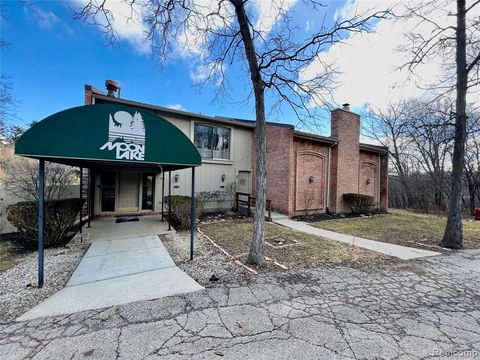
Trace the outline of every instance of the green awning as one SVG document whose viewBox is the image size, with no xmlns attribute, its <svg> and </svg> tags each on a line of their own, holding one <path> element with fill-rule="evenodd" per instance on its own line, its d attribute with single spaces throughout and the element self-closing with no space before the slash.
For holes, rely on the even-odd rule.
<svg viewBox="0 0 480 360">
<path fill-rule="evenodd" d="M 101 164 L 116 166 L 148 167 L 161 165 L 169 169 L 176 169 L 201 165 L 201 158 L 196 148 L 189 138 L 175 126 L 166 120 L 146 110 L 129 106 L 106 104 L 99 104 L 72 108 L 59 112 L 48 117 L 36 124 L 28 130 L 16 141 L 15 154 L 23 156 L 79 166 L 90 167 Z"/>
</svg>

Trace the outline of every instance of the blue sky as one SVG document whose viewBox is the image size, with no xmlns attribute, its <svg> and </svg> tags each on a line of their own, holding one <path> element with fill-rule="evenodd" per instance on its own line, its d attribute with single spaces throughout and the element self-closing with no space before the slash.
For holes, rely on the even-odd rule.
<svg viewBox="0 0 480 360">
<path fill-rule="evenodd" d="M 188 59 L 177 57 L 171 61 L 160 71 L 154 58 L 147 54 L 139 52 L 131 42 L 125 40 L 115 47 L 108 47 L 104 37 L 98 28 L 73 18 L 74 13 L 71 7 L 77 3 L 64 1 L 38 1 L 33 8 L 26 7 L 19 2 L 9 1 L 3 3 L 7 5 L 8 16 L 11 21 L 2 23 L 2 36 L 9 44 L 9 48 L 1 53 L 1 69 L 3 74 L 10 76 L 13 84 L 13 95 L 19 102 L 17 108 L 18 123 L 23 125 L 33 120 L 40 120 L 48 115 L 69 107 L 82 105 L 84 84 L 88 83 L 104 90 L 104 79 L 115 79 L 122 85 L 122 97 L 134 100 L 165 106 L 177 105 L 190 112 L 254 119 L 253 102 L 242 105 L 225 101 L 214 101 L 214 88 L 210 86 L 199 89 L 192 77 L 192 68 Z M 229 73 L 233 100 L 241 100 L 246 97 L 249 83 L 242 79 L 242 73 L 233 69 Z M 299 1 L 296 5 L 295 17 L 299 24 L 305 24 L 314 19 L 309 19 L 310 14 L 302 9 L 303 3 Z M 277 121 L 296 123 L 295 117 L 287 111 L 285 114 L 271 116 L 272 120 Z M 332 13 L 344 2 L 330 2 L 329 8 Z"/>
<path fill-rule="evenodd" d="M 102 90 L 106 79 L 115 79 L 122 87 L 122 97 L 133 100 L 164 106 L 174 106 L 196 113 L 254 119 L 254 105 L 253 101 L 241 105 L 226 99 L 214 101 L 215 84 L 199 89 L 195 84 L 199 74 L 195 57 L 173 54 L 171 61 L 160 71 L 154 58 L 146 52 L 139 29 L 124 29 L 121 23 L 117 24 L 121 37 L 120 43 L 113 47 L 109 47 L 100 29 L 74 18 L 74 9 L 87 0 L 55 1 L 39 1 L 35 2 L 33 7 L 26 7 L 18 1 L 1 1 L 7 8 L 10 21 L 1 23 L 2 38 L 11 45 L 1 55 L 1 73 L 11 77 L 14 97 L 18 100 L 17 113 L 19 125 L 24 125 L 34 120 L 40 120 L 51 114 L 70 107 L 83 105 L 84 84 L 90 84 Z M 397 48 L 405 38 L 404 34 L 408 29 L 423 30 L 428 33 L 429 28 L 410 20 L 394 20 L 390 18 L 377 21 L 371 33 L 351 36 L 341 43 L 330 47 L 320 54 L 323 60 L 334 65 L 339 72 L 333 98 L 336 104 L 351 103 L 353 110 L 359 112 L 366 103 L 379 110 L 389 102 L 411 97 L 421 97 L 424 91 L 419 87 L 418 78 L 407 82 L 408 75 L 398 70 L 398 66 L 406 60 L 405 54 L 398 53 Z M 326 7 L 317 12 L 312 12 L 302 0 L 277 0 L 289 6 L 300 34 L 306 37 L 318 27 L 324 18 L 327 25 L 338 19 L 346 19 L 355 14 L 383 10 L 397 2 L 393 0 L 347 0 L 325 1 Z M 246 98 L 250 88 L 250 81 L 240 69 L 242 62 L 238 61 L 227 69 L 227 76 L 232 87 L 230 94 L 233 101 L 240 101 Z M 275 21 L 268 22 L 271 0 L 249 0 L 258 17 L 265 20 L 267 28 L 275 27 Z M 442 70 L 440 63 L 430 62 L 418 70 L 426 80 L 438 77 Z M 282 113 L 268 115 L 269 120 L 297 124 L 297 119 L 286 107 Z M 314 60 L 304 72 L 309 75 L 321 70 L 321 65 Z M 322 134 L 329 134 L 329 115 L 325 112 Z M 206 3 L 211 0 L 195 0 Z M 108 1 L 118 7 L 114 0 Z"/>
</svg>

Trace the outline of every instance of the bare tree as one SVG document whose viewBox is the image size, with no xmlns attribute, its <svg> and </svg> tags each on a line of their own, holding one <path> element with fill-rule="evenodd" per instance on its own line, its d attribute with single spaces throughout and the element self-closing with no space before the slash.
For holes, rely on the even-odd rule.
<svg viewBox="0 0 480 360">
<path fill-rule="evenodd" d="M 414 99 L 410 99 L 393 104 L 389 104 L 385 110 L 371 110 L 366 122 L 371 125 L 364 130 L 390 149 L 389 153 L 394 167 L 394 173 L 401 187 L 401 192 L 406 198 L 400 201 L 397 195 L 395 201 L 406 207 L 419 208 L 425 211 L 433 210 L 438 211 L 444 211 L 449 192 L 447 188 L 447 172 L 450 165 L 453 134 L 453 126 L 451 126 L 451 115 L 452 105 L 449 99 L 443 99 L 432 102 L 427 102 Z M 433 209 L 430 203 L 428 194 L 422 194 L 426 190 L 433 193 Z M 429 177 L 428 182 L 422 173 Z"/>
<path fill-rule="evenodd" d="M 7 142 L 10 128 L 9 129 L 10 123 L 15 114 L 14 107 L 16 102 L 12 94 L 12 86 L 11 79 L 2 72 L 0 75 L 0 145 Z M 5 2 L 0 2 L 0 21 L 4 22 L 9 21 L 7 14 L 8 7 Z M 8 48 L 8 44 L 4 38 L 0 36 L 0 50 L 2 53 Z"/>
<path fill-rule="evenodd" d="M 425 103 L 417 101 L 412 102 L 411 116 L 409 131 L 409 136 L 414 146 L 413 156 L 421 167 L 422 171 L 428 175 L 430 179 L 431 189 L 433 191 L 435 210 L 443 212 L 446 207 L 446 200 L 449 194 L 447 187 L 447 172 L 451 156 L 452 142 L 454 137 L 451 119 L 452 105 L 448 99 L 444 99 L 433 102 Z"/>
<path fill-rule="evenodd" d="M 125 0 L 122 2 L 130 7 L 130 21 L 140 20 L 146 28 L 145 38 L 161 64 L 172 57 L 172 49 L 180 45 L 196 54 L 203 62 L 204 82 L 215 81 L 221 93 L 226 94 L 229 88 L 224 74 L 227 66 L 242 67 L 251 83 L 251 89 L 255 102 L 256 126 L 255 133 L 256 155 L 256 203 L 252 243 L 247 261 L 251 264 L 262 264 L 264 260 L 264 241 L 266 186 L 266 121 L 265 94 L 267 90 L 277 99 L 272 109 L 279 109 L 282 104 L 289 106 L 301 121 L 305 122 L 316 117 L 311 108 L 324 105 L 333 85 L 333 67 L 321 59 L 319 54 L 330 46 L 340 41 L 352 33 L 370 31 L 371 20 L 385 16 L 387 11 L 357 15 L 347 20 L 339 20 L 331 26 L 322 24 L 316 32 L 308 36 L 292 23 L 292 14 L 282 1 L 271 1 L 271 7 L 278 13 L 279 24 L 272 29 L 262 29 L 262 21 L 255 21 L 252 2 L 247 0 L 219 0 L 215 2 L 188 0 L 165 0 L 161 1 Z M 78 17 L 102 26 L 110 43 L 117 40 L 114 14 L 109 10 L 108 1 L 91 0 L 78 12 Z M 323 70 L 307 79 L 300 75 L 314 59 L 323 66 Z M 322 10 L 322 5 L 315 0 L 307 3 L 315 11 Z"/>
<path fill-rule="evenodd" d="M 394 172 L 397 176 L 403 191 L 406 196 L 405 203 L 410 204 L 412 195 L 410 184 L 408 182 L 408 177 L 410 173 L 410 165 L 411 153 L 410 151 L 412 140 L 409 136 L 409 129 L 411 116 L 409 112 L 412 108 L 407 101 L 400 101 L 396 103 L 389 103 L 385 110 L 376 109 L 371 106 L 365 117 L 365 122 L 369 125 L 363 128 L 367 136 L 374 138 L 384 146 L 388 148 L 390 158 L 394 168 Z"/>
<path fill-rule="evenodd" d="M 26 200 L 38 200 L 38 162 L 27 158 L 11 158 L 0 160 L 0 166 L 5 175 L 3 179 L 5 188 L 8 193 L 16 198 Z M 53 163 L 47 163 L 45 167 L 45 196 L 46 200 L 58 199 L 68 197 L 72 186 L 78 182 L 78 174 L 75 168 L 64 165 Z"/>
<path fill-rule="evenodd" d="M 442 242 L 443 246 L 455 249 L 463 248 L 462 203 L 463 172 L 465 164 L 466 127 L 467 119 L 467 92 L 480 83 L 480 16 L 474 14 L 480 6 L 480 1 L 474 0 L 456 0 L 456 12 L 452 13 L 450 9 L 451 1 L 445 0 L 428 0 L 409 8 L 408 15 L 417 18 L 421 23 L 428 24 L 432 30 L 427 34 L 411 33 L 409 48 L 412 54 L 412 59 L 408 64 L 409 69 L 414 71 L 418 65 L 430 61 L 436 57 L 444 60 L 445 77 L 437 84 L 433 88 L 437 91 L 449 92 L 455 90 L 456 95 L 455 110 L 452 115 L 455 119 L 455 132 L 451 188 L 451 194 L 449 203 L 447 224 Z M 444 9 L 443 15 L 445 19 L 434 18 L 431 13 L 438 14 L 439 9 Z M 444 20 L 454 16 L 456 23 L 451 24 Z M 455 57 L 455 62 L 451 61 Z"/>
<path fill-rule="evenodd" d="M 465 181 L 468 191 L 468 211 L 470 215 L 473 214 L 476 204 L 480 204 L 480 139 L 478 135 L 480 128 L 480 114 L 475 111 L 469 112 L 467 139 L 467 149 L 465 161 L 465 169 L 464 171 Z"/>
</svg>

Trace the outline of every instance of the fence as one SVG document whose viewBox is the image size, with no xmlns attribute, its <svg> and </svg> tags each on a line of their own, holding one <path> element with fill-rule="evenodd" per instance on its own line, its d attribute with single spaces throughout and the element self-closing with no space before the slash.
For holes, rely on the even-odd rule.
<svg viewBox="0 0 480 360">
<path fill-rule="evenodd" d="M 243 206 L 247 208 L 247 214 L 250 218 L 252 216 L 251 209 L 251 208 L 256 206 L 256 197 L 252 196 L 251 195 L 251 194 L 246 193 L 236 192 L 235 199 L 235 209 L 238 213 L 240 206 Z M 266 199 L 266 210 L 268 214 L 267 218 L 270 223 L 272 221 L 271 212 L 271 200 Z"/>
</svg>

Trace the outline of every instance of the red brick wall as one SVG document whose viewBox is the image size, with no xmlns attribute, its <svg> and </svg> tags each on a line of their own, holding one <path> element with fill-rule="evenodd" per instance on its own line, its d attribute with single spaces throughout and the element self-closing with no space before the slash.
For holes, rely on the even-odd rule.
<svg viewBox="0 0 480 360">
<path fill-rule="evenodd" d="M 358 193 L 359 149 L 360 123 L 360 116 L 347 110 L 340 109 L 336 109 L 331 112 L 331 124 L 332 136 L 339 139 L 339 143 L 333 148 L 332 155 L 332 168 L 334 175 L 332 179 L 331 204 L 331 211 L 340 213 L 345 212 L 350 212 L 349 208 L 343 201 L 343 194 L 348 193 Z"/>
<path fill-rule="evenodd" d="M 285 214 L 289 212 L 290 194 L 290 175 L 292 171 L 293 128 L 283 126 L 267 125 L 267 199 L 272 200 L 272 207 L 274 211 L 277 211 Z M 256 183 L 256 159 L 255 132 L 253 132 L 252 151 L 252 169 L 253 193 L 255 193 Z"/>
<path fill-rule="evenodd" d="M 388 153 L 381 155 L 380 160 L 380 208 L 386 211 L 388 208 Z"/>
<path fill-rule="evenodd" d="M 93 100 L 92 93 L 92 89 L 90 85 L 85 85 L 84 96 L 84 105 L 92 105 Z"/>
</svg>

